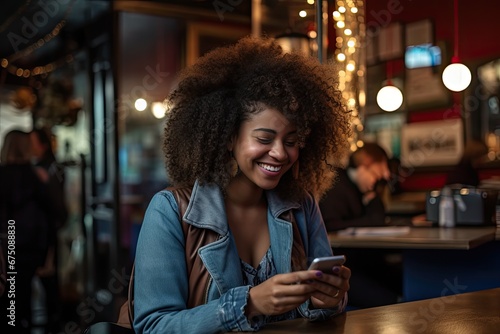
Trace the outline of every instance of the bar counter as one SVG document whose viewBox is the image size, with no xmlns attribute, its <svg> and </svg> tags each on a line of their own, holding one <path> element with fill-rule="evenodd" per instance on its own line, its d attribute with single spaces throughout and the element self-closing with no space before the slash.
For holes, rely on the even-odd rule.
<svg viewBox="0 0 500 334">
<path fill-rule="evenodd" d="M 356 228 L 352 229 L 353 233 L 329 233 L 329 240 L 333 248 L 371 248 L 404 249 L 455 249 L 468 250 L 492 241 L 496 238 L 496 227 L 458 227 L 448 228 L 426 227 L 416 227 L 398 226 L 396 227 L 385 227 L 364 229 L 362 228 Z M 388 231 L 386 234 L 383 233 L 384 229 Z M 373 233 L 369 233 L 370 229 Z"/>
<path fill-rule="evenodd" d="M 302 318 L 268 324 L 257 333 L 266 334 L 321 333 L 336 334 L 410 334 L 419 333 L 454 334 L 458 333 L 471 334 L 495 334 L 499 332 L 500 326 L 500 288 L 458 294 L 451 294 L 435 298 L 351 311 L 342 314 L 322 322 L 310 322 Z M 124 328 L 110 322 L 99 322 L 86 329 L 83 334 L 133 334 L 133 330 Z"/>
<path fill-rule="evenodd" d="M 437 333 L 441 334 L 454 333 L 498 333 L 500 329 L 500 288 L 492 289 L 435 298 L 386 306 L 350 311 L 324 322 L 312 323 L 302 319 L 298 319 L 270 324 L 263 328 L 259 333 L 267 334 L 302 333 L 313 333 L 317 334 L 326 333 L 332 334 L 349 333 L 395 333 L 399 334 L 410 333 Z"/>
<path fill-rule="evenodd" d="M 366 249 L 367 253 L 372 249 L 396 249 L 401 251 L 402 259 L 403 300 L 408 302 L 418 300 L 439 297 L 450 282 L 454 282 L 459 288 L 456 292 L 469 292 L 500 287 L 500 245 L 498 229 L 492 226 L 476 227 L 455 227 L 451 228 L 429 227 L 390 226 L 370 229 L 358 228 L 352 230 L 329 233 L 330 243 L 335 254 L 343 254 L 343 250 L 356 249 Z M 349 267 L 349 257 L 345 264 Z"/>
</svg>

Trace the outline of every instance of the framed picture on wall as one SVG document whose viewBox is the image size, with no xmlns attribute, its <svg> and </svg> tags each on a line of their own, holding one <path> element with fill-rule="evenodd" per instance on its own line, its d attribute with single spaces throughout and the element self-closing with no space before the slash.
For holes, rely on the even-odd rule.
<svg viewBox="0 0 500 334">
<path fill-rule="evenodd" d="M 378 56 L 379 60 L 384 61 L 403 57 L 404 53 L 403 34 L 403 25 L 398 22 L 393 22 L 387 26 L 380 29 L 380 33 L 378 37 Z"/>
<path fill-rule="evenodd" d="M 403 166 L 412 168 L 428 166 L 448 166 L 457 164 L 462 156 L 464 148 L 464 138 L 463 123 L 462 119 L 447 119 L 438 121 L 411 123 L 407 124 L 402 127 L 401 134 L 401 162 Z"/>
<path fill-rule="evenodd" d="M 405 42 L 406 46 L 410 46 L 423 44 L 430 43 L 434 43 L 434 28 L 433 23 L 430 19 L 420 20 L 421 21 L 411 22 L 406 24 L 405 35 Z"/>
<path fill-rule="evenodd" d="M 407 106 L 409 110 L 417 110 L 442 107 L 449 106 L 452 102 L 452 93 L 444 85 L 441 78 L 443 69 L 448 65 L 448 62 L 438 64 L 435 66 L 428 66 L 409 69 L 407 68 L 405 72 L 405 97 Z M 448 59 L 446 47 L 445 43 L 441 41 L 436 44 L 441 51 L 441 59 Z"/>
<path fill-rule="evenodd" d="M 405 85 L 405 97 L 408 108 L 415 110 L 420 109 L 424 109 L 440 107 L 449 105 L 452 100 L 452 96 L 449 90 L 443 84 L 440 74 L 435 72 L 431 67 L 425 67 L 421 68 L 411 69 L 406 70 Z"/>
<path fill-rule="evenodd" d="M 186 65 L 188 66 L 193 65 L 197 58 L 203 55 L 207 52 L 217 47 L 225 46 L 236 43 L 241 38 L 250 34 L 250 29 L 245 26 L 236 26 L 228 28 L 228 26 L 215 23 L 199 23 L 188 23 L 186 37 Z"/>
</svg>

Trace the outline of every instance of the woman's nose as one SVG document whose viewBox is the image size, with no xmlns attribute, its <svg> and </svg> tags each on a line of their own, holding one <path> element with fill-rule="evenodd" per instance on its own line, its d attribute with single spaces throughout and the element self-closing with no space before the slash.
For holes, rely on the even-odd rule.
<svg viewBox="0 0 500 334">
<path fill-rule="evenodd" d="M 279 143 L 275 143 L 269 153 L 269 155 L 279 161 L 282 161 L 286 159 L 287 158 L 287 154 L 283 144 Z"/>
</svg>

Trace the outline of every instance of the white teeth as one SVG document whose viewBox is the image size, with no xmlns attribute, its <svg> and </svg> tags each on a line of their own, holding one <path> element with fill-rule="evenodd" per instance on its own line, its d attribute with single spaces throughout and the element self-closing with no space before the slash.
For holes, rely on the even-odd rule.
<svg viewBox="0 0 500 334">
<path fill-rule="evenodd" d="M 276 172 L 280 171 L 282 167 L 280 166 L 273 166 L 265 164 L 259 163 L 258 165 L 265 169 L 269 171 Z"/>
</svg>

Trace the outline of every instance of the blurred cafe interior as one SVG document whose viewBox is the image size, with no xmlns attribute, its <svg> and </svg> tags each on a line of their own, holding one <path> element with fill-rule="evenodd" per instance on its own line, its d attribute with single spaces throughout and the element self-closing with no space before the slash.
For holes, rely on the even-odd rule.
<svg viewBox="0 0 500 334">
<path fill-rule="evenodd" d="M 116 320 L 120 306 L 127 297 L 128 280 L 144 212 L 153 194 L 169 185 L 161 147 L 165 113 L 165 98 L 176 85 L 176 73 L 213 48 L 233 43 L 245 35 L 269 36 L 277 39 L 285 50 L 299 51 L 325 62 L 337 62 L 339 87 L 351 112 L 352 137 L 346 138 L 353 152 L 367 142 L 376 142 L 386 150 L 391 162 L 391 181 L 383 196 L 389 230 L 382 237 L 382 245 L 361 232 L 331 235 L 334 252 L 340 253 L 344 247 L 392 248 L 395 261 L 404 261 L 398 280 L 402 279 L 401 302 L 440 297 L 446 280 L 467 286 L 464 292 L 500 287 L 500 250 L 496 228 L 499 223 L 500 155 L 500 83 L 499 2 L 482 0 L 413 1 L 409 0 L 154 0 L 148 1 L 21 0 L 2 2 L 0 13 L 0 147 L 6 133 L 15 128 L 28 132 L 35 128 L 44 128 L 50 132 L 57 162 L 64 171 L 64 189 L 68 215 L 57 236 L 58 290 L 61 307 L 60 328 L 83 329 L 96 322 Z M 462 163 L 470 164 L 478 181 L 472 186 L 461 187 L 459 180 L 452 190 L 457 206 L 455 228 L 462 228 L 458 240 L 439 232 L 438 209 L 441 192 L 449 176 Z M 50 299 L 39 282 L 34 281 L 33 315 L 35 327 L 32 333 L 42 333 L 47 317 L 42 300 Z M 461 267 L 448 258 L 449 252 L 458 252 L 470 271 L 489 278 L 469 283 L 463 272 L 445 275 L 443 267 Z M 404 239 L 408 229 L 433 229 L 432 236 Z M 433 266 L 422 266 L 422 258 L 439 258 L 443 252 L 447 254 Z M 436 290 L 430 288 L 433 277 L 439 277 Z M 434 247 L 424 248 L 425 238 L 437 238 L 427 242 Z"/>
</svg>

